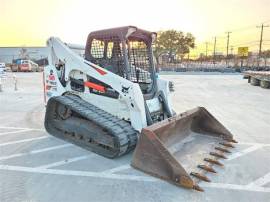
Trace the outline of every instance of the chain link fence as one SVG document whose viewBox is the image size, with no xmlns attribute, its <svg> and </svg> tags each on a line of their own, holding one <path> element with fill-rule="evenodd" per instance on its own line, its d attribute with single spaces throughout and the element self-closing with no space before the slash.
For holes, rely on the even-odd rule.
<svg viewBox="0 0 270 202">
<path fill-rule="evenodd" d="M 264 71 L 270 71 L 270 58 L 259 58 L 261 59 L 253 58 L 251 57 L 242 59 L 238 57 L 236 57 L 226 60 L 222 60 L 218 61 L 198 59 L 196 60 L 185 60 L 182 62 L 174 63 L 166 62 L 162 62 L 162 61 L 158 64 L 156 64 L 157 69 L 160 71 L 187 72 L 189 71 L 194 72 L 223 72 L 227 73 L 240 72 L 249 70 Z"/>
</svg>

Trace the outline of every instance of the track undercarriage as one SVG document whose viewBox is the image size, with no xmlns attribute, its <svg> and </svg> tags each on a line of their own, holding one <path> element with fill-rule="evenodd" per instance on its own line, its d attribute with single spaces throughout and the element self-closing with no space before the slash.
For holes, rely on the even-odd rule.
<svg viewBox="0 0 270 202">
<path fill-rule="evenodd" d="M 129 123 L 114 116 L 106 112 L 74 95 L 67 95 L 65 96 L 59 96 L 51 98 L 48 102 L 45 120 L 45 126 L 47 131 L 51 134 L 59 138 L 67 141 L 89 150 L 106 157 L 111 158 L 117 157 L 123 155 L 136 147 L 137 137 L 137 132 L 133 129 Z"/>
</svg>

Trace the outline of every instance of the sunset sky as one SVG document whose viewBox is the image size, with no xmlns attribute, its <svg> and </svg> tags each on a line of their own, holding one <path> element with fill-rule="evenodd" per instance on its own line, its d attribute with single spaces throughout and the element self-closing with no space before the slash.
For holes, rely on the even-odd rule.
<svg viewBox="0 0 270 202">
<path fill-rule="evenodd" d="M 225 32 L 232 31 L 231 38 L 231 44 L 236 51 L 237 47 L 245 45 L 250 46 L 250 49 L 257 50 L 260 31 L 256 26 L 264 22 L 270 25 L 270 0 L 163 0 L 97 0 L 93 1 L 89 0 L 6 0 L 0 0 L 0 8 L 1 12 L 0 25 L 0 46 L 44 46 L 47 38 L 51 36 L 57 36 L 66 42 L 84 44 L 88 33 L 95 30 L 118 26 L 133 25 L 149 30 L 154 31 L 169 29 L 174 29 L 192 33 L 196 38 L 197 52 L 204 52 L 205 48 L 205 42 L 209 41 L 209 52 L 212 51 L 213 36 L 218 36 L 217 41 L 217 51 L 221 52 L 225 50 L 226 43 Z M 265 41 L 263 49 L 270 48 L 270 28 L 265 28 L 264 37 Z"/>
</svg>

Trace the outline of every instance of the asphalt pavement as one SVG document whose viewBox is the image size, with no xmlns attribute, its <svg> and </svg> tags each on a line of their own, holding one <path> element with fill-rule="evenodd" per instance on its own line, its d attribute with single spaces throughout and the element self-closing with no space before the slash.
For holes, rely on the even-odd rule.
<svg viewBox="0 0 270 202">
<path fill-rule="evenodd" d="M 16 73 L 18 81 L 18 90 L 14 91 L 14 82 L 12 74 L 9 72 L 3 83 L 3 92 L 0 92 L 0 202 L 49 202 L 54 201 L 59 202 L 110 201 L 114 202 L 157 201 L 167 202 L 192 201 L 223 201 L 234 202 L 259 201 L 266 202 L 270 201 L 270 106 L 270 89 L 263 89 L 259 87 L 249 85 L 240 74 L 195 74 L 191 75 L 185 74 L 161 75 L 167 79 L 172 80 L 175 84 L 175 91 L 172 97 L 175 111 L 179 113 L 197 106 L 204 106 L 221 122 L 231 131 L 238 142 L 237 146 L 224 162 L 225 168 L 215 167 L 217 174 L 207 174 L 212 183 L 200 183 L 205 192 L 199 192 L 178 187 L 140 172 L 130 167 L 132 152 L 127 155 L 117 159 L 107 159 L 51 136 L 44 130 L 43 119 L 45 111 L 42 81 L 42 73 Z"/>
</svg>

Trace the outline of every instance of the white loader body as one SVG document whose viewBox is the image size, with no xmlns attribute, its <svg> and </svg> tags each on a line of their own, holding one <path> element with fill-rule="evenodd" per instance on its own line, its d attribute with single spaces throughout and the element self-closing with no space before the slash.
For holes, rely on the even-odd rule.
<svg viewBox="0 0 270 202">
<path fill-rule="evenodd" d="M 75 94 L 90 103 L 120 118 L 131 122 L 132 127 L 140 132 L 142 128 L 147 126 L 145 111 L 144 98 L 139 85 L 117 75 L 109 71 L 86 60 L 75 53 L 64 43 L 58 38 L 51 37 L 47 42 L 47 44 L 50 50 L 49 61 L 49 65 L 44 68 L 44 79 L 45 99 L 47 102 L 50 97 L 62 95 L 68 92 Z M 119 99 L 114 99 L 94 94 L 86 90 L 83 92 L 78 92 L 71 89 L 70 82 L 70 77 L 86 81 L 87 75 L 95 78 L 109 85 L 119 93 Z M 163 91 L 166 98 L 167 98 L 170 110 L 172 110 L 171 106 L 169 86 L 169 82 L 158 77 L 156 78 L 157 82 L 158 90 Z M 146 101 L 150 112 L 160 110 L 161 105 L 157 97 Z M 59 78 L 63 73 L 55 67 L 60 61 L 64 61 L 65 65 L 64 79 L 66 83 L 65 88 L 60 82 Z M 129 90 L 123 90 L 124 88 Z"/>
</svg>

